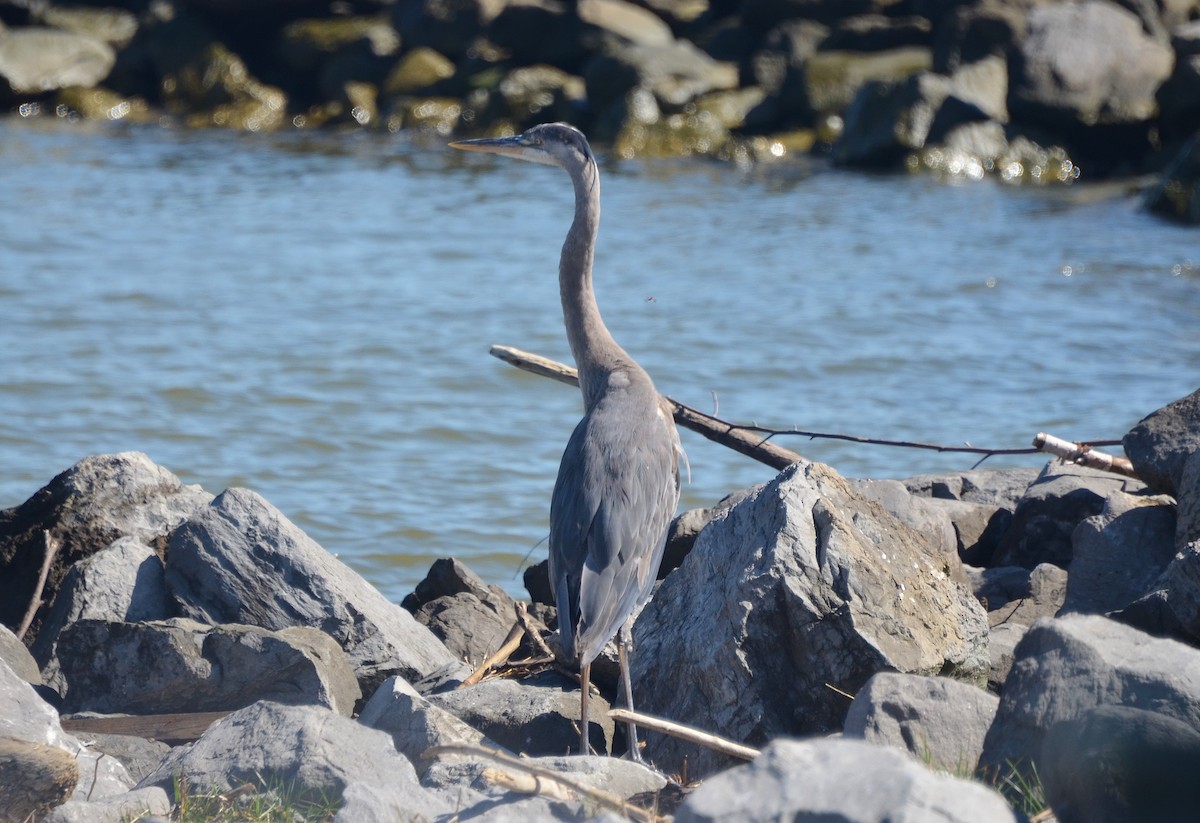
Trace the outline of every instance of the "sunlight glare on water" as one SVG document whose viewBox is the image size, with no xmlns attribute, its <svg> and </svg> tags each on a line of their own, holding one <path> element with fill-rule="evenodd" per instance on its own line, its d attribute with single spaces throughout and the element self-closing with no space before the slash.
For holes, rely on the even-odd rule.
<svg viewBox="0 0 1200 823">
<path fill-rule="evenodd" d="M 61 471 L 88 454 L 135 449 L 214 494 L 232 485 L 253 488 L 395 600 L 408 593 L 436 557 L 456 555 L 487 579 L 518 593 L 522 558 L 543 558 L 549 500 L 559 457 L 581 410 L 577 390 L 515 370 L 487 354 L 498 342 L 569 362 L 557 291 L 557 254 L 571 214 L 571 186 L 558 170 L 452 152 L 442 145 L 379 134 L 261 135 L 61 126 L 34 121 L 0 122 L 0 294 L 5 365 L 0 391 L 0 506 L 16 506 Z M 1039 429 L 1075 439 L 1119 438 L 1139 418 L 1200 384 L 1200 289 L 1195 232 L 1152 219 L 1123 191 L 1083 186 L 1043 192 L 984 183 L 954 186 L 919 177 L 872 177 L 825 169 L 751 172 L 699 162 L 604 164 L 604 215 L 595 271 L 599 301 L 615 337 L 651 372 L 663 393 L 729 420 L 777 427 L 1002 448 L 1026 446 Z M 969 468 L 978 458 L 782 436 L 775 441 L 854 476 L 894 477 Z M 771 470 L 685 431 L 692 477 L 683 506 L 709 505 L 733 490 L 772 478 Z M 1039 457 L 995 459 L 984 465 L 1043 465 Z"/>
</svg>

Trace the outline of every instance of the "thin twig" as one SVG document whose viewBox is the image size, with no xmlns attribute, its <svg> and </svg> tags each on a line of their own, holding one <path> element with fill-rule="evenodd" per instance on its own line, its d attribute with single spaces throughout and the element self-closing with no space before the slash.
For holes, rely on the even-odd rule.
<svg viewBox="0 0 1200 823">
<path fill-rule="evenodd" d="M 492 669 L 502 664 L 519 648 L 522 637 L 525 631 L 519 619 L 513 626 L 498 650 L 491 655 L 457 687 L 459 689 L 476 684 Z"/>
<path fill-rule="evenodd" d="M 555 660 L 554 654 L 542 637 L 539 628 L 542 624 L 530 615 L 523 601 L 516 601 L 515 606 L 518 621 L 524 629 L 526 634 L 544 655 Z"/>
<path fill-rule="evenodd" d="M 752 760 L 760 754 L 759 750 L 689 726 L 655 716 L 619 708 L 609 710 L 608 715 L 616 722 L 631 722 L 640 727 L 652 730 L 707 747 L 715 751 L 744 760 Z"/>
<path fill-rule="evenodd" d="M 42 603 L 41 597 L 44 590 L 53 561 L 61 547 L 60 541 L 53 537 L 48 530 L 44 530 L 44 556 L 38 579 L 25 615 L 16 633 L 17 639 L 22 639 L 30 627 L 36 614 Z"/>
<path fill-rule="evenodd" d="M 553 782 L 569 789 L 578 795 L 643 823 L 652 823 L 660 819 L 653 812 L 628 802 L 617 795 L 579 782 L 546 768 L 494 749 L 471 745 L 446 745 L 431 748 L 421 755 L 423 760 L 453 754 L 488 760 L 524 773 Z M 537 791 L 536 783 L 533 790 Z"/>
</svg>

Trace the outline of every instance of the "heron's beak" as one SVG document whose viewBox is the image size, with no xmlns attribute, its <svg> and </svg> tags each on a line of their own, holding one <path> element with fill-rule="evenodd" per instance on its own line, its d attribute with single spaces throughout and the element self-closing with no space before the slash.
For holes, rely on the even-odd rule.
<svg viewBox="0 0 1200 823">
<path fill-rule="evenodd" d="M 451 142 L 448 146 L 461 150 L 496 154 L 538 163 L 553 165 L 556 164 L 543 149 L 524 135 L 520 134 L 508 137 L 471 139 Z"/>
</svg>

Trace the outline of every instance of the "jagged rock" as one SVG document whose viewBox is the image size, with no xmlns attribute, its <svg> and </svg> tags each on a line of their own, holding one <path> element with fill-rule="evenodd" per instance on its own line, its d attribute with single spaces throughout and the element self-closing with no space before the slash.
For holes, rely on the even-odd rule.
<svg viewBox="0 0 1200 823">
<path fill-rule="evenodd" d="M 999 701 L 997 697 L 980 688 L 947 678 L 880 673 L 873 676 L 855 697 L 846 716 L 844 736 L 908 751 L 918 760 L 933 768 L 956 774 L 972 773 L 982 750 L 984 739 L 995 715 Z"/>
<path fill-rule="evenodd" d="M 897 84 L 909 77 L 928 70 L 931 62 L 929 48 L 909 47 L 881 52 L 863 54 L 843 51 L 819 51 L 806 62 L 803 73 L 807 108 L 818 113 L 841 113 L 850 106 L 862 88 L 873 81 Z"/>
<path fill-rule="evenodd" d="M 844 165 L 882 168 L 897 167 L 907 154 L 923 147 L 936 114 L 953 87 L 947 78 L 928 72 L 923 72 L 899 81 L 871 81 L 861 87 L 845 114 L 845 129 L 841 139 L 834 146 L 834 161 Z"/>
<path fill-rule="evenodd" d="M 198 486 L 184 486 L 174 474 L 155 464 L 143 453 L 127 453 L 88 456 L 58 476 L 19 507 L 0 512 L 0 622 L 17 626 L 31 598 L 44 557 L 44 531 L 48 531 L 62 544 L 42 595 L 45 604 L 53 601 L 67 572 L 74 563 L 105 548 L 122 536 L 131 537 L 161 552 L 171 531 L 183 520 L 205 507 L 213 497 Z M 46 612 L 45 606 L 31 628 L 36 636 Z"/>
<path fill-rule="evenodd" d="M 753 494 L 761 485 L 748 489 L 740 490 L 725 496 L 713 507 L 687 510 L 676 517 L 672 522 L 669 528 L 663 559 L 657 574 L 657 579 L 662 579 L 681 564 L 694 545 L 696 539 L 705 526 L 719 517 L 723 516 L 737 504 Z"/>
<path fill-rule="evenodd" d="M 1200 767 L 1200 734 L 1192 724 L 1152 711 L 1127 706 L 1101 705 L 1052 727 L 1043 746 L 1039 770 L 1047 799 L 1059 823 L 1123 823 L 1134 820 L 1180 822 L 1193 820 L 1200 805 L 1200 784 L 1194 778 Z"/>
<path fill-rule="evenodd" d="M 1039 470 L 1030 468 L 1012 468 L 1008 469 L 979 469 L 956 473 L 915 475 L 902 481 L 913 495 L 988 505 L 1014 510 L 1029 488 L 1040 476 Z"/>
<path fill-rule="evenodd" d="M 0 623 L 0 662 L 6 663 L 13 672 L 19 677 L 32 685 L 41 685 L 42 680 L 37 662 L 22 641 L 6 626 Z"/>
<path fill-rule="evenodd" d="M 517 68 L 508 73 L 500 82 L 491 96 L 487 113 L 491 119 L 509 121 L 519 132 L 541 122 L 577 120 L 586 107 L 586 88 L 582 78 L 551 66 L 539 65 Z"/>
<path fill-rule="evenodd" d="M 93 87 L 103 81 L 112 69 L 116 56 L 112 46 L 97 37 L 52 28 L 30 27 L 0 30 L 0 79 L 6 98 L 10 92 L 15 95 L 39 94 L 71 86 Z"/>
<path fill-rule="evenodd" d="M 1104 613 L 1124 608 L 1148 593 L 1174 558 L 1175 508 L 1169 499 L 1131 495 L 1119 491 L 1107 497 L 1102 514 L 1083 520 L 1072 535 L 1073 554 L 1062 613 Z"/>
<path fill-rule="evenodd" d="M 567 690 L 568 680 L 553 672 L 545 672 L 519 681 L 500 679 L 485 680 L 469 687 L 427 696 L 431 704 L 452 714 L 510 751 L 533 756 L 558 754 L 579 749 L 580 696 L 578 690 Z M 607 715 L 609 704 L 602 696 L 592 694 L 589 706 L 589 742 L 598 753 L 612 751 L 614 723 Z"/>
<path fill-rule="evenodd" d="M 51 809 L 65 802 L 79 781 L 79 768 L 73 756 L 61 748 L 14 737 L 0 736 L 0 785 L 5 789 L 0 795 L 0 820 L 13 821 L 40 819 Z"/>
<path fill-rule="evenodd" d="M 988 668 L 985 613 L 965 586 L 954 582 L 945 556 L 871 500 L 860 497 L 828 466 L 802 461 L 784 470 L 773 482 L 704 529 L 685 563 L 664 580 L 634 626 L 633 687 L 636 707 L 651 713 L 696 721 L 719 734 L 755 745 L 782 734 L 825 732 L 840 728 L 845 706 L 826 683 L 854 692 L 875 672 L 886 669 L 924 674 L 953 673 L 982 681 Z M 655 735 L 648 735 L 647 756 L 664 769 L 679 769 L 686 755 L 689 775 L 704 775 L 729 762 L 722 757 Z"/>
<path fill-rule="evenodd" d="M 210 627 L 182 617 L 164 621 L 135 623 L 82 620 L 71 624 L 60 636 L 59 659 L 68 688 L 66 696 L 70 710 L 142 714 L 239 709 L 261 699 L 327 706 L 348 717 L 361 694 L 345 654 L 326 633 L 307 627 L 290 627 L 275 631 L 234 624 Z"/>
<path fill-rule="evenodd" d="M 1131 493 L 1143 489 L 1142 482 L 1070 464 L 1051 462 L 1029 487 L 1015 510 L 1013 521 L 997 549 L 990 565 L 1034 567 L 1043 561 L 1064 567 L 1069 565 L 1072 555 L 1071 535 L 1078 524 L 1088 517 L 1100 514 L 1109 495 L 1118 491 Z"/>
<path fill-rule="evenodd" d="M 1058 722 L 1079 718 L 1086 710 L 1099 705 L 1153 706 L 1155 711 L 1194 726 L 1200 723 L 1200 651 L 1173 640 L 1155 638 L 1105 617 L 1073 615 L 1039 622 L 1031 627 L 1018 645 L 995 720 L 986 738 L 979 766 L 989 774 L 1002 774 L 1012 767 L 1028 777 L 1031 766 L 1037 766 L 1048 731 Z"/>
<path fill-rule="evenodd" d="M 999 623 L 992 626 L 989 635 L 989 644 L 990 666 L 988 680 L 988 688 L 997 693 L 1001 693 L 1012 667 L 1015 649 L 1028 630 L 1029 626 L 1013 623 Z"/>
<path fill-rule="evenodd" d="M 231 488 L 173 533 L 166 565 L 167 582 L 185 615 L 210 624 L 241 622 L 277 630 L 296 625 L 317 627 L 334 638 L 348 654 L 364 694 L 372 693 L 380 682 L 395 673 L 413 681 L 455 660 L 448 650 L 404 609 L 392 603 L 357 574 L 327 552 L 255 492 Z M 278 584 L 282 578 L 290 583 L 284 588 Z"/>
<path fill-rule="evenodd" d="M 1174 59 L 1169 46 L 1145 33 L 1137 16 L 1115 4 L 1098 0 L 1073 2 L 1038 5 L 1029 14 L 1027 31 L 1010 55 L 1010 85 L 1008 106 L 1015 119 L 1054 128 L 1148 122 L 1157 114 L 1156 92 L 1170 74 Z"/>
<path fill-rule="evenodd" d="M 738 74 L 735 66 L 717 62 L 688 41 L 680 40 L 661 45 L 633 44 L 611 49 L 587 62 L 584 73 L 589 101 L 597 109 L 602 110 L 625 98 L 635 88 L 644 88 L 650 91 L 658 102 L 674 107 L 681 107 L 692 99 L 711 91 L 737 88 Z"/>
<path fill-rule="evenodd" d="M 920 533 L 936 548 L 949 557 L 957 557 L 958 542 L 954 526 L 946 511 L 929 498 L 912 495 L 900 480 L 874 480 L 848 479 L 851 488 L 862 496 L 877 502 L 888 512 Z M 960 582 L 967 583 L 965 574 L 956 574 L 962 570 L 950 564 Z"/>
<path fill-rule="evenodd" d="M 149 545 L 134 537 L 121 537 L 106 548 L 76 563 L 68 572 L 49 612 L 32 650 L 44 667 L 54 657 L 58 636 L 64 627 L 81 619 L 137 622 L 169 619 L 177 612 L 166 585 L 162 559 Z"/>
<path fill-rule="evenodd" d="M 79 765 L 78 781 L 73 788 L 72 798 L 82 800 L 98 800 L 122 794 L 130 789 L 133 782 L 123 766 L 115 759 L 84 747 L 79 739 L 63 731 L 57 711 L 40 698 L 32 686 L 18 677 L 4 662 L 0 660 L 0 706 L 6 707 L 0 714 L 0 737 L 10 737 L 52 746 L 65 752 Z"/>
<path fill-rule="evenodd" d="M 166 791 L 156 786 L 132 791 L 97 801 L 71 800 L 58 807 L 42 819 L 40 823 L 125 823 L 132 820 L 159 820 L 168 818 L 174 806 Z"/>
<path fill-rule="evenodd" d="M 238 711 L 214 723 L 194 744 L 174 750 L 158 769 L 139 783 L 138 788 L 154 786 L 170 790 L 177 775 L 183 773 L 194 790 L 226 791 L 249 782 L 259 793 L 288 786 L 296 799 L 339 798 L 351 783 L 362 783 L 399 803 L 409 817 L 420 816 L 431 820 L 451 811 L 449 804 L 425 791 L 419 784 L 412 765 L 392 747 L 390 736 L 316 706 L 288 706 L 262 701 Z"/>
<path fill-rule="evenodd" d="M 432 747 L 447 745 L 482 745 L 492 748 L 498 747 L 481 732 L 441 707 L 432 703 L 401 678 L 391 677 L 383 683 L 363 708 L 358 720 L 365 725 L 391 734 L 395 749 L 407 757 L 422 779 L 434 762 L 422 756 Z"/>
<path fill-rule="evenodd" d="M 1145 417 L 1123 437 L 1122 445 L 1138 476 L 1153 492 L 1177 496 L 1185 463 L 1191 455 L 1200 449 L 1200 389 L 1189 395 L 1174 401 Z"/>
<path fill-rule="evenodd" d="M 454 558 L 436 560 L 427 575 L 401 605 L 409 611 L 457 656 L 477 666 L 501 646 L 515 620 L 515 601 L 497 586 L 486 584 L 479 576 Z"/>
<path fill-rule="evenodd" d="M 1016 823 L 1016 816 L 1001 796 L 983 784 L 936 773 L 901 752 L 855 740 L 826 739 L 809 741 L 775 740 L 752 762 L 707 779 L 687 799 L 674 816 L 677 823 L 736 820 L 752 823 L 780 820 L 849 821 L 856 823 L 881 823 L 893 820 L 936 820 L 959 823 Z"/>
</svg>

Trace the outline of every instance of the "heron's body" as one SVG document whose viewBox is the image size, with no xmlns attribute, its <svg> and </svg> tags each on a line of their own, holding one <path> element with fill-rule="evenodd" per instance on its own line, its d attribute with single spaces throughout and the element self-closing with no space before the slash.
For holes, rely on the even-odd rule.
<svg viewBox="0 0 1200 823">
<path fill-rule="evenodd" d="M 562 167 L 572 178 L 575 195 L 574 217 L 562 249 L 559 272 L 560 292 L 568 340 L 578 369 L 585 414 L 573 432 L 563 455 L 551 503 L 549 571 L 558 611 L 561 644 L 566 655 L 580 664 L 582 685 L 581 749 L 587 750 L 587 700 L 590 665 L 608 641 L 618 634 L 650 595 L 662 556 L 668 527 L 678 502 L 679 437 L 648 374 L 617 344 L 601 319 L 592 284 L 592 265 L 600 215 L 599 172 L 584 135 L 566 124 L 545 124 L 512 138 L 467 141 L 451 144 L 459 148 L 491 152 Z M 631 700 L 624 642 L 619 645 L 627 700 Z M 637 757 L 635 736 L 630 742 Z"/>
</svg>

